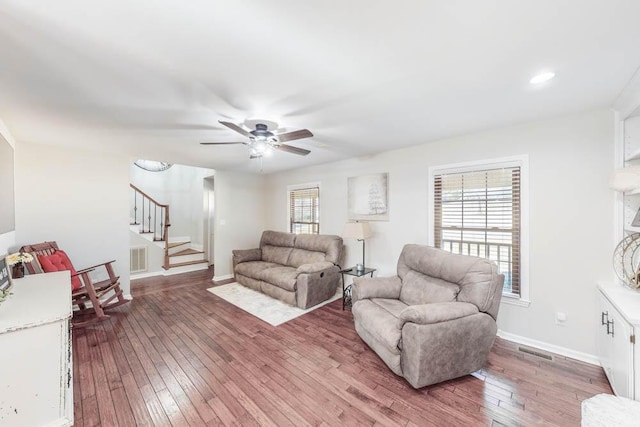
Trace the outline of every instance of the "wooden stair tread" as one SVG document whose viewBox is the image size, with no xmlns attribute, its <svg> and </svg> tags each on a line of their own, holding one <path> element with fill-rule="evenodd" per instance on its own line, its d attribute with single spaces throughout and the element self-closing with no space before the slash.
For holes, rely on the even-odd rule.
<svg viewBox="0 0 640 427">
<path fill-rule="evenodd" d="M 194 249 L 188 248 L 170 255 L 170 257 L 180 256 L 185 255 L 201 254 L 205 253 L 203 251 L 199 251 Z"/>
<path fill-rule="evenodd" d="M 178 263 L 170 264 L 169 266 L 170 268 L 183 266 L 190 265 L 198 264 L 202 263 L 206 263 L 209 261 L 205 260 L 197 260 L 195 261 L 190 261 Z"/>
<path fill-rule="evenodd" d="M 190 243 L 190 241 L 187 241 L 183 242 L 172 242 L 168 243 L 168 248 L 172 248 L 178 246 Z"/>
</svg>

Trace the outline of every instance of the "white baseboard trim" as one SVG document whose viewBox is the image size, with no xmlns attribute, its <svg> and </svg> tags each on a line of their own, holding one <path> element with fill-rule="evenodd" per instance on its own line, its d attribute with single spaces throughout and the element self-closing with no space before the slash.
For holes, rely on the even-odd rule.
<svg viewBox="0 0 640 427">
<path fill-rule="evenodd" d="M 163 275 L 164 275 L 164 271 L 154 271 L 156 272 L 137 273 L 139 274 L 132 275 L 130 276 L 130 280 L 134 280 L 152 277 Z"/>
<path fill-rule="evenodd" d="M 506 340 L 536 348 L 574 359 L 597 366 L 601 366 L 599 359 L 597 356 L 548 343 L 528 338 L 514 334 L 498 330 L 497 335 Z"/>
<path fill-rule="evenodd" d="M 227 274 L 229 275 L 214 276 L 212 279 L 213 282 L 215 282 L 230 279 L 234 277 L 234 275 L 232 274 Z"/>
<path fill-rule="evenodd" d="M 192 266 L 188 266 L 174 267 L 168 270 L 163 269 L 158 271 L 142 273 L 129 276 L 131 281 L 139 279 L 148 278 L 159 276 L 169 276 L 189 272 L 207 269 L 209 267 L 208 264 L 195 264 Z"/>
<path fill-rule="evenodd" d="M 201 244 L 197 244 L 191 243 L 190 245 L 192 249 L 200 251 L 203 251 L 203 245 Z"/>
<path fill-rule="evenodd" d="M 133 298 L 131 294 L 125 294 L 123 295 L 126 299 L 130 300 L 133 300 Z"/>
</svg>

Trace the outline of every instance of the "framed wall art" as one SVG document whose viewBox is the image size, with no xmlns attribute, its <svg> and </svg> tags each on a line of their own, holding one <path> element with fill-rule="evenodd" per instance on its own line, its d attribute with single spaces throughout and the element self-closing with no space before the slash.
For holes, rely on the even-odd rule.
<svg viewBox="0 0 640 427">
<path fill-rule="evenodd" d="M 6 260 L 4 257 L 0 257 L 0 291 L 6 290 L 11 286 L 8 267 L 7 266 Z"/>
<path fill-rule="evenodd" d="M 348 220 L 355 221 L 389 221 L 388 190 L 388 173 L 378 173 L 348 178 L 347 186 L 348 198 Z"/>
</svg>

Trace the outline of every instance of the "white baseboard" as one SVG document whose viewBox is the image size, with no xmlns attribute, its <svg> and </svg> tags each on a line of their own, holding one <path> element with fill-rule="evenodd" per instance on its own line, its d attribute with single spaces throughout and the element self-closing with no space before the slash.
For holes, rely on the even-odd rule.
<svg viewBox="0 0 640 427">
<path fill-rule="evenodd" d="M 139 279 L 154 277 L 159 276 L 168 276 L 207 269 L 209 266 L 203 263 L 204 264 L 197 264 L 178 267 L 174 267 L 167 270 L 162 269 L 158 271 L 142 273 L 131 275 L 130 278 L 131 281 Z"/>
<path fill-rule="evenodd" d="M 514 334 L 498 330 L 497 334 L 500 338 L 517 343 L 540 349 L 574 359 L 597 366 L 601 366 L 599 358 L 597 356 L 548 343 L 528 338 Z"/>
<path fill-rule="evenodd" d="M 234 275 L 232 274 L 227 274 L 229 275 L 214 276 L 212 279 L 213 282 L 215 282 L 230 279 L 234 277 Z"/>
<path fill-rule="evenodd" d="M 134 280 L 152 277 L 163 275 L 164 275 L 164 271 L 159 271 L 142 273 L 138 273 L 130 276 L 130 280 Z"/>
<path fill-rule="evenodd" d="M 203 245 L 201 244 L 197 244 L 191 243 L 190 246 L 192 249 L 200 251 L 203 251 Z"/>
</svg>

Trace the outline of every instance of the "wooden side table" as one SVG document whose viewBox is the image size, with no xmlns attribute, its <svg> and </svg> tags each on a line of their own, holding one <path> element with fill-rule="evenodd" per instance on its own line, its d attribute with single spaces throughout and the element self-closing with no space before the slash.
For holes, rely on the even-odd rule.
<svg viewBox="0 0 640 427">
<path fill-rule="evenodd" d="M 345 287 L 345 275 L 348 275 L 356 277 L 360 277 L 371 274 L 369 275 L 373 278 L 373 273 L 377 270 L 372 268 L 364 268 L 364 270 L 357 270 L 355 266 L 349 268 L 341 270 L 340 272 L 342 276 L 343 305 L 343 309 L 352 307 L 352 302 L 351 293 L 352 283 Z"/>
</svg>

